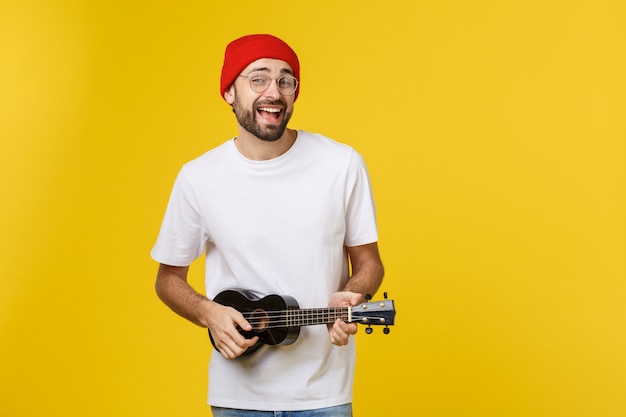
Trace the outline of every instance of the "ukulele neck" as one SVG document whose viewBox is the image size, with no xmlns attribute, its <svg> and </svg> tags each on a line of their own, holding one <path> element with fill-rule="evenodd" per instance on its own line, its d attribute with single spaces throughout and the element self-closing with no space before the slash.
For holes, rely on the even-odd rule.
<svg viewBox="0 0 626 417">
<path fill-rule="evenodd" d="M 312 325 L 331 324 L 339 319 L 345 322 L 352 322 L 352 307 L 332 307 L 330 308 L 296 309 L 292 310 L 286 310 L 287 327 Z"/>
</svg>

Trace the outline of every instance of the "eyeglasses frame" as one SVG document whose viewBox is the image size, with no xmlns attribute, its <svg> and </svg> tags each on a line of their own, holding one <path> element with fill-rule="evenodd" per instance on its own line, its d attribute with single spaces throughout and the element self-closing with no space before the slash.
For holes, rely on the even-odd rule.
<svg viewBox="0 0 626 417">
<path fill-rule="evenodd" d="M 289 96 L 294 95 L 297 90 L 299 83 L 298 79 L 292 74 L 287 73 L 283 74 L 276 78 L 268 77 L 270 82 L 267 85 L 262 91 L 256 91 L 252 86 L 252 76 L 259 75 L 255 73 L 249 75 L 245 75 L 241 74 L 237 75 L 248 79 L 250 87 L 253 91 L 260 94 L 268 90 L 271 84 L 272 80 L 276 82 L 279 92 L 284 95 Z M 293 78 L 295 82 L 295 86 L 292 92 L 287 94 L 282 92 L 278 82 L 281 78 L 289 76 Z M 264 75 L 266 74 L 261 73 Z"/>
</svg>

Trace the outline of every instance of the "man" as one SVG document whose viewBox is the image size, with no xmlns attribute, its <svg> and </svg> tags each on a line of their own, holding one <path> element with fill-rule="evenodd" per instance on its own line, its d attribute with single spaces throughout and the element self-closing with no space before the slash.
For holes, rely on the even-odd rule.
<svg viewBox="0 0 626 417">
<path fill-rule="evenodd" d="M 262 295 L 281 294 L 293 297 L 301 308 L 339 307 L 354 306 L 379 289 L 384 273 L 378 249 L 374 205 L 367 171 L 362 157 L 350 147 L 317 134 L 287 128 L 299 91 L 300 64 L 297 55 L 285 42 L 273 36 L 261 34 L 241 37 L 227 45 L 221 76 L 220 93 L 236 114 L 239 135 L 185 165 L 176 179 L 159 236 L 151 254 L 160 265 L 156 282 L 157 294 L 174 312 L 200 326 L 208 328 L 215 348 L 209 364 L 209 402 L 214 416 L 274 416 L 274 411 L 292 412 L 291 416 L 351 416 L 352 388 L 355 354 L 353 335 L 358 325 L 338 320 L 327 326 L 305 326 L 293 344 L 271 346 L 265 345 L 251 354 L 243 354 L 259 341 L 251 324 L 238 309 L 211 300 L 224 290 L 236 288 L 250 290 Z M 204 252 L 206 257 L 205 298 L 186 282 L 189 265 Z"/>
</svg>

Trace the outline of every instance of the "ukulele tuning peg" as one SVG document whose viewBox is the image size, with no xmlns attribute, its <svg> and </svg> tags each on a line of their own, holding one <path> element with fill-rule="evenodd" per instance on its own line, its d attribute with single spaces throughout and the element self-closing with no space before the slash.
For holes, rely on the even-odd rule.
<svg viewBox="0 0 626 417">
<path fill-rule="evenodd" d="M 373 330 L 371 327 L 372 326 L 368 326 L 365 330 L 366 334 L 372 334 Z"/>
<path fill-rule="evenodd" d="M 383 328 L 383 333 L 385 334 L 389 334 L 390 330 L 388 326 L 385 326 L 384 330 Z"/>
<path fill-rule="evenodd" d="M 385 292 L 384 292 L 383 296 L 384 294 L 384 299 L 387 300 L 388 296 L 388 294 L 389 293 Z"/>
<path fill-rule="evenodd" d="M 366 301 L 370 301 L 372 299 L 372 295 L 370 294 L 366 294 L 365 297 Z"/>
</svg>

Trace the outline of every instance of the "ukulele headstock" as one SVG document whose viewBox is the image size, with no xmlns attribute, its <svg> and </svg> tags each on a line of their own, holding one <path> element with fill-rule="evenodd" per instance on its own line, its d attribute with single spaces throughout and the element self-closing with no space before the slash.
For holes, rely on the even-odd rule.
<svg viewBox="0 0 626 417">
<path fill-rule="evenodd" d="M 351 321 L 354 322 L 367 325 L 366 333 L 372 333 L 371 325 L 380 325 L 385 326 L 384 332 L 385 334 L 389 333 L 389 329 L 386 327 L 394 324 L 395 314 L 396 313 L 393 300 L 387 299 L 387 294 L 386 292 L 384 300 L 370 302 L 371 296 L 366 297 L 368 301 L 352 307 L 351 312 Z"/>
</svg>

